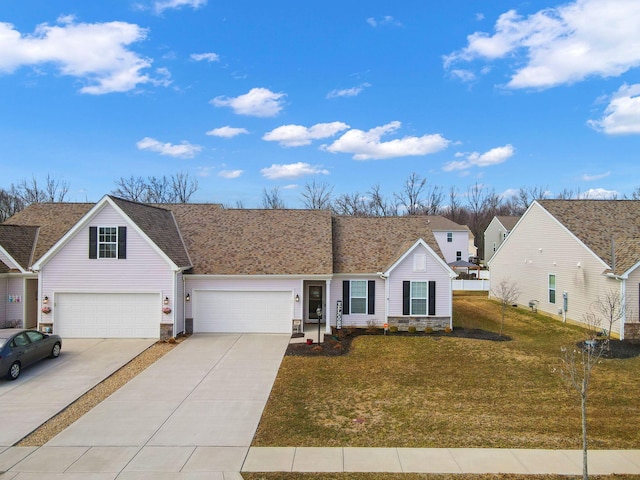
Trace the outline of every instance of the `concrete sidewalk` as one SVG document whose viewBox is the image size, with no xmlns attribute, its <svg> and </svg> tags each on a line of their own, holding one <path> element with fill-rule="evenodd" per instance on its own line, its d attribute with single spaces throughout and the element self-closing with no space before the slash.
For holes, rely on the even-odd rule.
<svg viewBox="0 0 640 480">
<path fill-rule="evenodd" d="M 153 344 L 158 340 L 151 339 L 63 339 L 62 350 L 58 358 L 44 360 L 24 370 L 18 379 L 14 381 L 0 380 L 0 403 L 2 407 L 2 419 L 0 427 L 0 446 L 11 446 L 33 431 L 78 398 Z"/>
<path fill-rule="evenodd" d="M 355 448 L 251 447 L 241 470 L 247 472 L 371 472 L 476 474 L 487 473 L 582 475 L 582 450 L 486 449 L 376 448 Z M 588 453 L 589 474 L 640 474 L 640 450 L 593 450 Z"/>
</svg>

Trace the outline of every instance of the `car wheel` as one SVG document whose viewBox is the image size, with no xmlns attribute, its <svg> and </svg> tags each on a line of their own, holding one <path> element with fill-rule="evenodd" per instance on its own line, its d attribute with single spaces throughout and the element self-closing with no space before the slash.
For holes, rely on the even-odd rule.
<svg viewBox="0 0 640 480">
<path fill-rule="evenodd" d="M 60 355 L 61 347 L 60 343 L 55 343 L 52 349 L 50 356 L 50 358 L 56 358 Z"/>
<path fill-rule="evenodd" d="M 21 364 L 17 361 L 12 364 L 10 368 L 7 376 L 9 380 L 14 380 L 18 378 L 21 372 Z"/>
</svg>

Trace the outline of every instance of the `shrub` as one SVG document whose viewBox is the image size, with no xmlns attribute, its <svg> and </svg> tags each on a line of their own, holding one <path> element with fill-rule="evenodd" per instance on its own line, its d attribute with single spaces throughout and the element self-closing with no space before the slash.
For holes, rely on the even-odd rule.
<svg viewBox="0 0 640 480">
<path fill-rule="evenodd" d="M 375 332 L 377 329 L 377 324 L 375 319 L 369 319 L 371 320 L 367 320 L 367 331 L 371 333 Z"/>
<path fill-rule="evenodd" d="M 415 326 L 413 325 L 412 325 L 408 327 L 408 332 L 411 334 L 415 334 L 417 330 Z"/>
<path fill-rule="evenodd" d="M 445 333 L 451 333 L 452 331 L 453 330 L 449 327 L 446 327 L 444 330 Z"/>
<path fill-rule="evenodd" d="M 425 329 L 425 333 L 427 334 L 431 334 L 435 331 L 434 330 L 432 327 L 428 326 Z"/>
<path fill-rule="evenodd" d="M 398 327 L 394 325 L 395 326 L 390 326 L 389 328 L 389 332 L 392 333 L 397 333 L 398 331 Z"/>
</svg>

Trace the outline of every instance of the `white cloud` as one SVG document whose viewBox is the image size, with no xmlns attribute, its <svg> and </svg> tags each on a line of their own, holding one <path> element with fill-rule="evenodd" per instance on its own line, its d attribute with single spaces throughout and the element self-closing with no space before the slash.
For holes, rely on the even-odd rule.
<svg viewBox="0 0 640 480">
<path fill-rule="evenodd" d="M 476 80 L 476 75 L 473 71 L 465 69 L 453 69 L 448 72 L 451 76 L 463 82 L 468 83 Z"/>
<path fill-rule="evenodd" d="M 208 62 L 216 62 L 220 61 L 220 57 L 218 54 L 210 52 L 211 53 L 192 54 L 190 55 L 191 59 L 192 59 L 196 61 L 201 61 L 205 60 Z"/>
<path fill-rule="evenodd" d="M 59 17 L 57 25 L 39 24 L 33 34 L 24 35 L 17 31 L 11 23 L 0 23 L 0 72 L 11 73 L 23 66 L 37 67 L 46 64 L 54 64 L 61 74 L 79 78 L 85 85 L 79 90 L 83 93 L 98 95 L 115 92 L 125 92 L 135 89 L 138 85 L 154 81 L 142 71 L 151 66 L 151 60 L 140 56 L 127 48 L 131 44 L 145 40 L 148 30 L 134 24 L 122 22 L 94 23 L 75 23 L 73 16 Z"/>
<path fill-rule="evenodd" d="M 146 150 L 178 158 L 192 158 L 202 151 L 202 147 L 198 145 L 194 145 L 184 141 L 180 144 L 175 145 L 170 143 L 163 143 L 151 137 L 146 137 L 136 143 L 138 149 L 142 150 Z"/>
<path fill-rule="evenodd" d="M 619 75 L 640 64 L 640 37 L 637 32 L 640 19 L 640 3 L 636 0 L 577 0 L 554 8 L 546 8 L 526 17 L 519 15 L 514 9 L 500 15 L 495 25 L 495 33 L 491 35 L 484 32 L 475 32 L 467 37 L 468 46 L 443 58 L 446 69 L 458 62 L 475 60 L 479 58 L 490 60 L 525 57 L 524 66 L 515 71 L 506 85 L 510 88 L 546 88 L 580 81 L 590 76 L 610 77 Z"/>
<path fill-rule="evenodd" d="M 179 9 L 183 7 L 190 7 L 194 9 L 197 9 L 207 4 L 207 0 L 158 0 L 154 2 L 154 8 L 155 12 L 159 14 L 168 9 Z"/>
<path fill-rule="evenodd" d="M 610 135 L 623 134 L 640 134 L 640 84 L 628 85 L 625 84 L 613 95 L 604 113 L 603 117 L 599 120 L 591 120 L 587 122 L 592 128 Z"/>
<path fill-rule="evenodd" d="M 223 170 L 218 173 L 218 176 L 228 179 L 234 179 L 239 177 L 245 172 L 242 170 Z"/>
<path fill-rule="evenodd" d="M 612 173 L 609 171 L 606 172 L 601 174 L 589 175 L 591 174 L 583 174 L 581 178 L 584 181 L 593 181 L 608 177 Z"/>
<path fill-rule="evenodd" d="M 358 86 L 346 89 L 335 89 L 328 93 L 326 97 L 329 98 L 350 97 L 359 95 L 364 89 L 371 86 L 369 83 L 364 83 Z"/>
<path fill-rule="evenodd" d="M 515 151 L 514 147 L 508 143 L 507 145 L 500 147 L 496 147 L 484 153 L 473 152 L 469 154 L 464 154 L 456 153 L 455 157 L 462 157 L 466 156 L 467 159 L 448 162 L 443 167 L 444 171 L 466 170 L 475 166 L 478 167 L 486 167 L 502 163 L 514 155 Z"/>
<path fill-rule="evenodd" d="M 302 146 L 311 144 L 312 140 L 331 137 L 340 132 L 349 128 L 349 125 L 341 122 L 332 122 L 330 123 L 320 123 L 308 128 L 300 125 L 285 125 L 278 127 L 271 131 L 266 133 L 262 138 L 266 141 L 278 141 L 282 146 L 291 147 Z"/>
<path fill-rule="evenodd" d="M 421 137 L 410 136 L 385 142 L 381 141 L 381 137 L 386 134 L 393 133 L 401 127 L 401 122 L 395 121 L 366 131 L 355 129 L 349 130 L 331 145 L 322 147 L 328 151 L 334 153 L 346 153 L 353 154 L 354 160 L 384 159 L 408 156 L 420 156 L 435 153 L 446 148 L 450 142 L 439 134 L 425 135 Z"/>
<path fill-rule="evenodd" d="M 394 26 L 401 27 L 402 23 L 398 21 L 392 16 L 387 15 L 379 18 L 379 19 L 372 17 L 367 18 L 366 21 L 369 25 L 373 27 L 384 26 Z"/>
<path fill-rule="evenodd" d="M 235 97 L 230 97 L 220 96 L 213 99 L 210 103 L 217 107 L 229 107 L 233 109 L 236 114 L 260 117 L 274 117 L 283 109 L 282 102 L 286 94 L 282 93 L 275 93 L 265 88 L 253 88 L 248 93 Z"/>
<path fill-rule="evenodd" d="M 608 190 L 601 188 L 596 188 L 594 189 L 590 189 L 580 194 L 578 198 L 585 199 L 611 199 L 616 198 L 620 194 L 614 190 Z"/>
<path fill-rule="evenodd" d="M 313 166 L 307 163 L 299 162 L 292 164 L 273 164 L 269 167 L 261 169 L 261 172 L 263 176 L 269 179 L 298 178 L 303 176 L 320 174 L 329 175 L 329 171 L 318 166 Z"/>
<path fill-rule="evenodd" d="M 250 132 L 244 128 L 238 128 L 227 126 L 216 128 L 206 132 L 206 135 L 219 137 L 226 138 L 231 138 L 243 134 L 247 134 Z"/>
<path fill-rule="evenodd" d="M 211 172 L 212 171 L 214 167 L 210 166 L 199 166 L 201 167 L 197 167 L 197 176 L 202 177 L 209 177 Z"/>
</svg>

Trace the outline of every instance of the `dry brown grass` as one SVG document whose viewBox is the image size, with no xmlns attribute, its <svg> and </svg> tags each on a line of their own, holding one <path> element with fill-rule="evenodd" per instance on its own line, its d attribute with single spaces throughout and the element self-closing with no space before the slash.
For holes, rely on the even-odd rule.
<svg viewBox="0 0 640 480">
<path fill-rule="evenodd" d="M 580 328 L 520 309 L 509 310 L 504 333 L 513 340 L 504 342 L 445 337 L 420 337 L 364 336 L 355 339 L 350 353 L 342 357 L 285 357 L 254 440 L 255 446 L 314 446 L 580 448 L 580 414 L 578 397 L 568 390 L 553 369 L 559 365 L 560 347 L 573 345 L 585 336 Z M 601 449 L 636 448 L 640 441 L 640 414 L 636 404 L 640 394 L 640 358 L 622 360 L 606 360 L 594 371 L 589 408 L 591 448 Z M 500 305 L 478 295 L 456 295 L 454 299 L 454 322 L 456 326 L 499 331 Z"/>
</svg>

